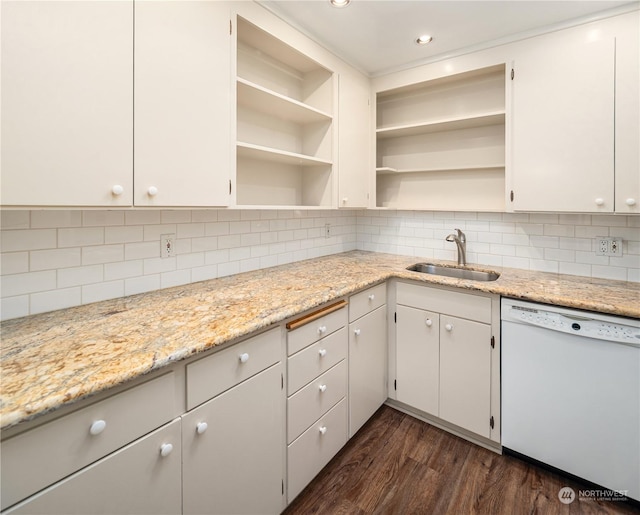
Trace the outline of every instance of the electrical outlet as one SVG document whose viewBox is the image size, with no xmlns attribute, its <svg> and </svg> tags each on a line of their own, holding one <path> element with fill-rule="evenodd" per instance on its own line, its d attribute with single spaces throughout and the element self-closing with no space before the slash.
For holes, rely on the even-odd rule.
<svg viewBox="0 0 640 515">
<path fill-rule="evenodd" d="M 160 236 L 161 248 L 161 258 L 167 258 L 175 256 L 174 242 L 175 238 L 175 234 L 165 234 Z"/>
<path fill-rule="evenodd" d="M 608 254 L 609 250 L 610 241 L 609 238 L 605 237 L 596 237 L 596 255 L 604 256 Z"/>
<path fill-rule="evenodd" d="M 623 252 L 622 245 L 622 238 L 618 237 L 611 237 L 610 240 L 608 255 L 612 257 L 621 257 Z"/>
<path fill-rule="evenodd" d="M 331 225 L 328 223 L 326 223 L 325 226 L 325 238 L 329 238 L 331 235 Z"/>
</svg>

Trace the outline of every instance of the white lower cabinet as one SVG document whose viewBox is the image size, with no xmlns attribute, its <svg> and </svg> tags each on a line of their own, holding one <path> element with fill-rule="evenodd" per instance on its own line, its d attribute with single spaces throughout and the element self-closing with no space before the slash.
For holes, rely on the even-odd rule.
<svg viewBox="0 0 640 515">
<path fill-rule="evenodd" d="M 4 513 L 18 514 L 67 515 L 85 515 L 90 513 L 111 514 L 181 514 L 181 476 L 180 419 L 172 422 L 37 494 Z"/>
<path fill-rule="evenodd" d="M 347 441 L 347 371 L 348 337 L 346 328 L 347 316 L 346 302 L 342 301 L 304 316 L 287 324 L 289 331 L 287 338 L 287 444 L 287 503 L 291 502 L 331 459 Z"/>
<path fill-rule="evenodd" d="M 350 298 L 349 353 L 349 437 L 352 437 L 386 400 L 387 396 L 386 374 L 387 364 L 387 328 L 386 287 L 385 283 L 356 294 Z M 367 314 L 360 316 L 363 312 Z"/>
<path fill-rule="evenodd" d="M 499 421 L 500 402 L 499 389 L 499 298 L 494 295 L 463 293 L 455 291 L 406 283 L 397 283 L 395 369 L 389 373 L 395 374 L 395 400 L 423 413 L 494 442 L 500 442 Z"/>
<path fill-rule="evenodd" d="M 283 414 L 280 364 L 276 364 L 225 392 L 183 416 L 182 421 L 183 469 L 183 514 L 242 514 L 259 513 L 264 514 L 279 513 L 283 507 L 283 452 Z"/>
</svg>

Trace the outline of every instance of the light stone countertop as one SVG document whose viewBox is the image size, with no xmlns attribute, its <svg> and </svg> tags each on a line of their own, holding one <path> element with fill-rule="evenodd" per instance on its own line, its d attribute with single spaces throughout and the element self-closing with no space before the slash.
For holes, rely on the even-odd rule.
<svg viewBox="0 0 640 515">
<path fill-rule="evenodd" d="M 123 383 L 187 357 L 277 323 L 310 309 L 391 278 L 409 279 L 598 312 L 640 318 L 640 283 L 626 282 L 494 267 L 502 276 L 495 282 L 471 281 L 407 271 L 406 266 L 426 260 L 416 257 L 357 251 L 353 251 L 271 268 L 3 322 L 0 326 L 1 345 L 0 354 L 1 389 L 0 394 L 0 428 L 6 428 Z"/>
</svg>

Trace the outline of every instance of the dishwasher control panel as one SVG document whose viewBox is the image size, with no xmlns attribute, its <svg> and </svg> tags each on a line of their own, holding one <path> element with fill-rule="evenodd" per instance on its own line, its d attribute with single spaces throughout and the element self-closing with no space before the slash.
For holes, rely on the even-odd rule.
<svg viewBox="0 0 640 515">
<path fill-rule="evenodd" d="M 624 319 L 622 324 L 611 317 L 603 315 L 571 311 L 559 308 L 528 304 L 521 302 L 503 302 L 502 319 L 545 328 L 560 332 L 609 341 L 640 346 L 640 321 Z"/>
</svg>

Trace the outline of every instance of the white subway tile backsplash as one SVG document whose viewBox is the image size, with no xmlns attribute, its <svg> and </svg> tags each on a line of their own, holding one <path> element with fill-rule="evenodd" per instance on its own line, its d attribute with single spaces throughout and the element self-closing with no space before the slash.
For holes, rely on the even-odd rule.
<svg viewBox="0 0 640 515">
<path fill-rule="evenodd" d="M 35 314 L 45 312 L 66 308 L 78 305 L 82 302 L 81 290 L 78 286 L 73 288 L 59 288 L 55 290 L 35 293 L 30 296 L 30 310 L 31 314 Z"/>
<path fill-rule="evenodd" d="M 3 230 L 0 235 L 0 250 L 3 252 L 9 252 L 30 250 L 49 249 L 56 248 L 57 244 L 57 229 L 46 229 L 24 230 Z"/>
<path fill-rule="evenodd" d="M 104 235 L 105 229 L 101 227 L 90 227 L 88 228 L 62 228 L 58 229 L 58 247 L 74 247 L 104 244 Z"/>
<path fill-rule="evenodd" d="M 312 210 L 163 210 L 9 211 L 0 213 L 2 228 L 2 319 L 13 318 L 45 310 L 98 301 L 277 265 L 354 249 L 403 254 L 422 259 L 456 260 L 456 246 L 444 239 L 457 226 L 467 233 L 467 261 L 487 266 L 502 266 L 634 281 L 640 279 L 640 217 L 543 213 L 479 213 L 370 210 L 366 211 Z M 624 256 L 620 257 L 595 256 L 595 236 L 622 236 Z M 176 234 L 174 258 L 160 259 L 161 234 Z M 325 238 L 325 226 L 329 222 L 332 236 Z"/>
<path fill-rule="evenodd" d="M 81 265 L 81 248 L 66 248 L 62 249 L 38 250 L 29 252 L 29 267 L 31 271 L 48 270 L 63 268 L 76 267 Z"/>
</svg>

